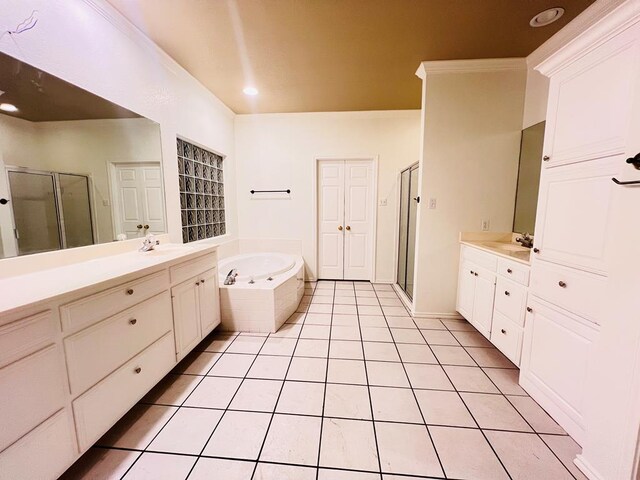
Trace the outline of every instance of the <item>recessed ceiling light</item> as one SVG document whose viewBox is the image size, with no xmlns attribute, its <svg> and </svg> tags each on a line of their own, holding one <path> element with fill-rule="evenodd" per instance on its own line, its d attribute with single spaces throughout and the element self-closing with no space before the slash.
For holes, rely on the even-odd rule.
<svg viewBox="0 0 640 480">
<path fill-rule="evenodd" d="M 19 110 L 18 109 L 15 105 L 7 103 L 1 103 L 0 106 L 0 110 L 7 112 L 16 112 Z"/>
<path fill-rule="evenodd" d="M 541 12 L 533 17 L 529 22 L 530 26 L 535 27 L 540 27 L 548 25 L 554 22 L 560 18 L 564 13 L 564 8 L 560 7 L 554 7 Z"/>
<path fill-rule="evenodd" d="M 254 96 L 258 95 L 258 90 L 254 87 L 246 87 L 243 89 L 243 93 L 250 96 Z"/>
</svg>

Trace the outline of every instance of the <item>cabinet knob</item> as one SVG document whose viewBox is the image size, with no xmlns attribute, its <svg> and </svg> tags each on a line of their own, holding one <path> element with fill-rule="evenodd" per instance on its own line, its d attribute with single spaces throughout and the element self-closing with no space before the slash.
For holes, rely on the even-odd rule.
<svg viewBox="0 0 640 480">
<path fill-rule="evenodd" d="M 197 286 L 201 285 L 200 284 L 200 281 L 198 281 L 194 284 Z"/>
<path fill-rule="evenodd" d="M 527 312 L 531 313 L 533 311 L 531 307 L 528 307 L 526 308 Z"/>
<path fill-rule="evenodd" d="M 126 293 L 128 294 L 126 295 L 132 295 L 134 292 L 134 290 L 130 288 L 131 289 L 127 289 Z"/>
<path fill-rule="evenodd" d="M 143 227 L 143 225 L 141 224 L 139 224 L 135 227 L 138 229 L 142 229 Z"/>
<path fill-rule="evenodd" d="M 559 281 L 558 284 L 561 288 L 566 288 L 567 284 L 563 281 Z"/>
<path fill-rule="evenodd" d="M 141 367 L 136 367 L 134 370 L 135 373 L 137 374 L 141 373 L 141 369 L 142 371 Z"/>
<path fill-rule="evenodd" d="M 340 226 L 338 226 L 338 230 L 341 231 L 343 230 L 343 228 L 340 224 Z"/>
<path fill-rule="evenodd" d="M 133 318 L 129 320 L 129 322 L 131 325 L 135 325 L 137 323 L 137 319 Z"/>
<path fill-rule="evenodd" d="M 346 227 L 347 232 L 348 231 L 352 230 L 351 229 L 351 228 L 348 224 Z"/>
<path fill-rule="evenodd" d="M 150 227 L 148 224 L 145 224 L 144 227 L 144 229 L 148 230 Z"/>
<path fill-rule="evenodd" d="M 201 283 L 205 283 L 205 279 L 201 279 Z"/>
<path fill-rule="evenodd" d="M 474 276 L 476 276 L 477 278 L 478 274 L 477 272 L 476 272 L 474 272 Z"/>
<path fill-rule="evenodd" d="M 533 248 L 533 252 L 537 254 L 538 253 L 541 251 L 537 248 Z"/>
<path fill-rule="evenodd" d="M 506 296 L 510 296 L 510 292 L 509 291 L 505 291 L 504 293 Z"/>
<path fill-rule="evenodd" d="M 543 161 L 548 161 L 550 160 L 550 156 L 546 155 L 543 156 Z"/>
<path fill-rule="evenodd" d="M 501 333 L 504 334 L 508 333 L 507 332 L 505 329 L 501 329 Z"/>
<path fill-rule="evenodd" d="M 512 274 L 512 272 L 513 274 L 512 269 L 508 268 L 507 271 L 507 273 Z"/>
</svg>

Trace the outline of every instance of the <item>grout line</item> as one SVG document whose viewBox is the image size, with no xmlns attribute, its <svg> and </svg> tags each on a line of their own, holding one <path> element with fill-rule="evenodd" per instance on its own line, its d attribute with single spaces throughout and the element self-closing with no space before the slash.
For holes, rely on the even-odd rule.
<svg viewBox="0 0 640 480">
<path fill-rule="evenodd" d="M 362 362 L 364 366 L 366 383 L 371 416 L 371 421 L 373 425 L 374 441 L 375 442 L 378 465 L 380 473 L 380 479 L 382 480 L 382 463 L 377 435 L 377 431 L 371 394 L 371 387 L 369 379 L 366 356 L 364 348 L 364 341 L 362 337 L 362 327 L 360 324 L 358 304 L 356 302 L 356 311 L 358 318 L 358 326 L 360 337 L 360 341 L 363 358 Z M 354 286 L 354 293 L 355 291 L 355 284 Z"/>
<path fill-rule="evenodd" d="M 400 360 L 401 365 L 408 383 L 410 385 L 412 394 L 419 411 L 430 442 L 432 446 L 442 472 L 446 478 L 446 472 L 443 464 L 430 431 L 426 424 L 426 421 L 418 400 L 410 378 L 408 374 L 394 336 L 392 331 L 388 324 L 387 319 L 381 304 L 380 305 L 383 316 L 389 330 L 390 334 L 394 340 L 393 344 Z M 374 287 L 375 294 L 379 302 L 378 294 Z"/>
</svg>

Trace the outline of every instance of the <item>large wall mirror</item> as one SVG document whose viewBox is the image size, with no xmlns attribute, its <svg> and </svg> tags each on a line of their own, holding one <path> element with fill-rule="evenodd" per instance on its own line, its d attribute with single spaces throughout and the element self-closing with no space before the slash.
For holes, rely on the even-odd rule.
<svg viewBox="0 0 640 480">
<path fill-rule="evenodd" d="M 514 232 L 534 234 L 541 167 L 545 126 L 545 122 L 541 122 L 523 130 L 522 133 L 516 197 L 513 228 Z"/>
<path fill-rule="evenodd" d="M 166 232 L 165 199 L 163 185 L 160 126 L 152 121 L 14 58 L 0 53 L 0 182 L 0 258 L 71 248 Z"/>
</svg>

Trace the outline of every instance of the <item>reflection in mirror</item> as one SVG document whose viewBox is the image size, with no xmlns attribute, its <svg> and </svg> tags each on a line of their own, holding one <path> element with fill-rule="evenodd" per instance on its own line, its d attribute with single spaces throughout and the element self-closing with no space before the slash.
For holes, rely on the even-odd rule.
<svg viewBox="0 0 640 480">
<path fill-rule="evenodd" d="M 0 111 L 0 258 L 110 242 L 125 234 L 127 239 L 166 232 L 165 202 L 163 183 L 160 131 L 159 124 L 7 55 L 0 53 L 0 103 L 7 104 Z"/>
<path fill-rule="evenodd" d="M 513 229 L 514 232 L 534 234 L 541 167 L 544 136 L 545 122 L 541 122 L 522 131 L 519 167 Z"/>
</svg>

